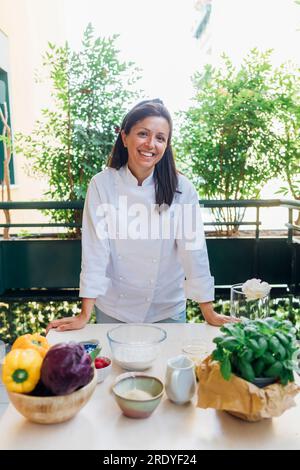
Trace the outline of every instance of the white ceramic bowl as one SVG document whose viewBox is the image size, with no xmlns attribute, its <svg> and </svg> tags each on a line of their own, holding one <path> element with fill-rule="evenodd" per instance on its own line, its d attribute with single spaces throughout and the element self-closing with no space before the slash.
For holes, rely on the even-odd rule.
<svg viewBox="0 0 300 470">
<path fill-rule="evenodd" d="M 95 371 L 96 370 L 97 379 L 97 383 L 101 383 L 102 382 L 110 375 L 112 367 L 112 363 L 111 362 L 108 366 L 98 369 L 96 367 Z"/>
<path fill-rule="evenodd" d="M 126 370 L 135 370 L 139 371 L 148 369 L 159 355 L 161 347 L 161 343 L 166 339 L 167 335 L 166 331 L 157 326 L 146 324 L 122 324 L 109 330 L 107 334 L 114 361 Z"/>
<path fill-rule="evenodd" d="M 136 373 L 132 373 L 122 374 L 116 381 L 112 389 L 116 401 L 125 416 L 138 419 L 149 417 L 157 407 L 161 401 L 164 391 L 164 386 L 160 379 L 140 373 Z"/>
</svg>

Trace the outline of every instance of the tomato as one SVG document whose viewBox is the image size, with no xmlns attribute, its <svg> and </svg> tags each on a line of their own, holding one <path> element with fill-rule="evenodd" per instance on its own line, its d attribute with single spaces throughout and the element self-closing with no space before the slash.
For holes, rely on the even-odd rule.
<svg viewBox="0 0 300 470">
<path fill-rule="evenodd" d="M 95 360 L 95 368 L 98 369 L 104 368 L 110 365 L 111 364 L 111 360 L 109 358 L 105 357 L 97 357 Z"/>
</svg>

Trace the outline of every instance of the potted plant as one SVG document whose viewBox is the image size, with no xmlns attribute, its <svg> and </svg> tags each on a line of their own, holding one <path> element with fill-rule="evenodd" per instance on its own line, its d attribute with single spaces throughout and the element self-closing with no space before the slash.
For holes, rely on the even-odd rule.
<svg viewBox="0 0 300 470">
<path fill-rule="evenodd" d="M 296 342 L 295 329 L 289 320 L 283 321 L 271 318 L 255 320 L 244 319 L 240 322 L 225 325 L 220 328 L 223 335 L 215 338 L 216 349 L 198 365 L 196 371 L 199 383 L 198 388 L 198 399 L 197 406 L 204 409 L 209 408 L 225 411 L 235 417 L 252 422 L 259 421 L 263 419 L 277 417 L 296 404 L 293 398 L 299 393 L 300 388 L 294 379 L 294 371 L 299 371 L 297 360 L 299 349 Z"/>
<path fill-rule="evenodd" d="M 264 319 L 252 320 L 244 319 L 238 323 L 233 323 L 222 326 L 220 330 L 224 335 L 215 338 L 214 342 L 217 346 L 212 355 L 212 359 L 220 362 L 220 371 L 222 376 L 225 380 L 229 380 L 233 374 L 260 387 L 263 387 L 271 383 L 278 382 L 284 385 L 294 381 L 294 371 L 298 371 L 297 356 L 299 349 L 296 339 L 296 330 L 290 321 L 286 320 L 283 321 L 271 317 Z"/>
</svg>

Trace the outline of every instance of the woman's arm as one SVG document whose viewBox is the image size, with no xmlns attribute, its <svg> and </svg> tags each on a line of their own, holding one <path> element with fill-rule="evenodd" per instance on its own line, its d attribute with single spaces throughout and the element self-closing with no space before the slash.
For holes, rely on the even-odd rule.
<svg viewBox="0 0 300 470">
<path fill-rule="evenodd" d="M 100 229 L 105 225 L 105 218 L 103 218 L 101 209 L 102 205 L 96 182 L 94 177 L 91 181 L 86 196 L 83 214 L 82 231 L 82 260 L 80 278 L 80 290 L 79 295 L 82 299 L 82 306 L 81 313 L 76 316 L 63 318 L 59 320 L 54 320 L 46 327 L 46 333 L 52 328 L 62 331 L 83 328 L 89 320 L 97 297 L 105 294 L 111 281 L 106 276 L 106 271 L 109 259 L 110 251 L 109 243 L 105 231 Z"/>
<path fill-rule="evenodd" d="M 202 314 L 204 318 L 207 322 L 208 323 L 213 326 L 221 326 L 225 323 L 233 322 L 237 322 L 240 320 L 238 320 L 233 317 L 228 316 L 219 314 L 218 313 L 214 311 L 213 304 L 212 302 L 205 302 L 203 303 L 199 303 L 199 306 Z"/>
<path fill-rule="evenodd" d="M 225 323 L 236 321 L 233 317 L 221 315 L 214 311 L 213 303 L 214 295 L 214 279 L 211 275 L 203 225 L 197 192 L 189 182 L 184 190 L 185 196 L 184 202 L 191 212 L 185 214 L 184 218 L 179 219 L 179 235 L 176 240 L 178 251 L 186 277 L 185 284 L 185 289 L 186 297 L 198 303 L 204 318 L 210 325 L 216 326 L 220 326 Z M 186 234 L 190 235 L 187 238 Z"/>
<path fill-rule="evenodd" d="M 82 304 L 81 313 L 76 316 L 63 318 L 58 320 L 55 320 L 49 323 L 46 329 L 46 335 L 49 330 L 53 328 L 59 331 L 64 331 L 69 330 L 80 329 L 84 327 L 89 320 L 95 303 L 96 299 L 90 298 L 82 298 Z"/>
</svg>

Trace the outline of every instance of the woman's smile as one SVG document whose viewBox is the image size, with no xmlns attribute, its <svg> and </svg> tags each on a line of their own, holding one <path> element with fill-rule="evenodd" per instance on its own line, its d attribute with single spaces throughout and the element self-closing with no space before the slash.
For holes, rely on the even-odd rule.
<svg viewBox="0 0 300 470">
<path fill-rule="evenodd" d="M 138 150 L 138 151 L 142 156 L 147 158 L 151 158 L 155 157 L 155 154 L 151 152 L 141 151 L 143 150 Z"/>
</svg>

